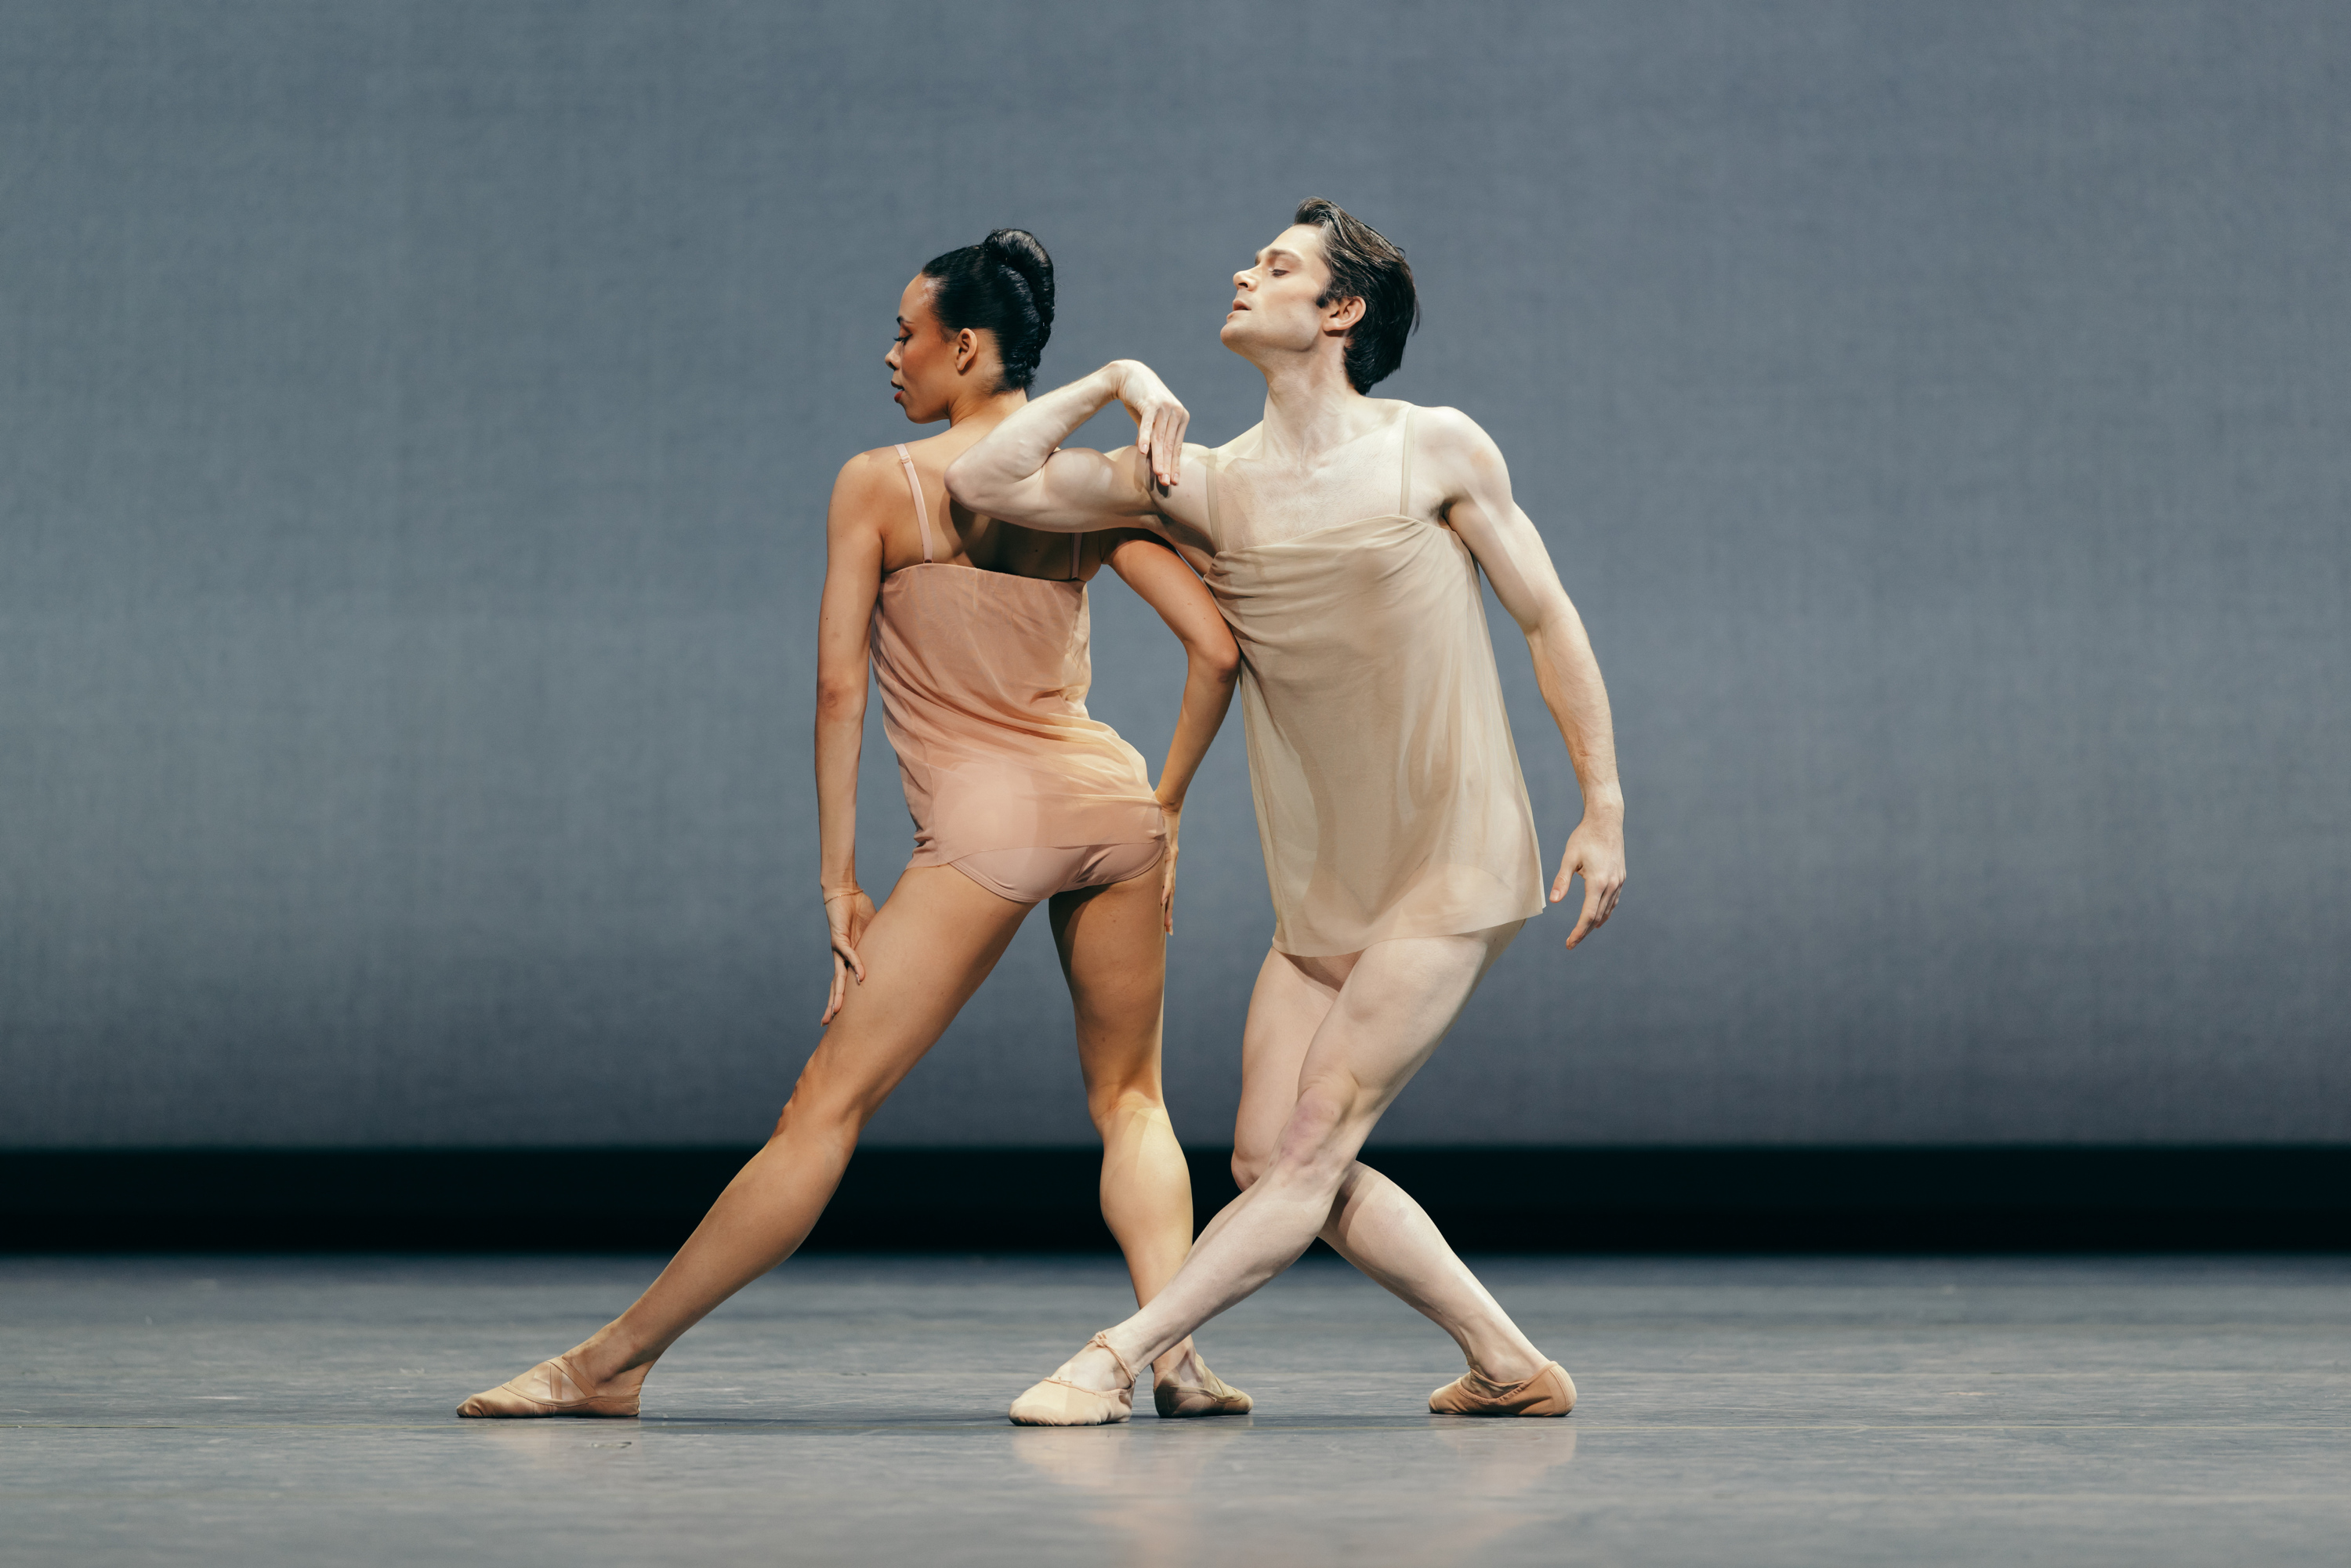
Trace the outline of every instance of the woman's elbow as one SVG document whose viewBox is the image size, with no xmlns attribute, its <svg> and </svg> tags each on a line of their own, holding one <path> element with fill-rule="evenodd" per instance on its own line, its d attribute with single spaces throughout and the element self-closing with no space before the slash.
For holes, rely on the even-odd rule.
<svg viewBox="0 0 2351 1568">
<path fill-rule="evenodd" d="M 1190 665 L 1196 675 L 1209 679 L 1220 686 L 1230 686 L 1237 678 L 1240 664 L 1240 657 L 1236 644 L 1228 636 L 1222 642 L 1194 645 L 1187 650 Z"/>
<path fill-rule="evenodd" d="M 820 678 L 818 685 L 816 706 L 819 721 L 834 720 L 855 722 L 862 720 L 866 694 L 865 684 Z"/>
</svg>

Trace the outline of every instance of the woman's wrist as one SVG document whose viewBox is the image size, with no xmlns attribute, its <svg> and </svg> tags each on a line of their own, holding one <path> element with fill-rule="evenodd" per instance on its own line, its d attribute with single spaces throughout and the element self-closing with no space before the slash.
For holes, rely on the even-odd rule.
<svg viewBox="0 0 2351 1568">
<path fill-rule="evenodd" d="M 829 904 L 838 899 L 862 894 L 863 891 L 852 875 L 843 879 L 820 879 L 820 889 L 825 903 Z"/>
</svg>

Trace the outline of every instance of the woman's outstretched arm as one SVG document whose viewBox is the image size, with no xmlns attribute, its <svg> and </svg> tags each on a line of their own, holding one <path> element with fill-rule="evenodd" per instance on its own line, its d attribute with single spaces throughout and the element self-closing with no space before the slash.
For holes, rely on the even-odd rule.
<svg viewBox="0 0 2351 1568">
<path fill-rule="evenodd" d="M 829 1024 L 841 1007 L 852 976 L 862 984 L 864 973 L 855 947 L 874 908 L 858 884 L 856 868 L 856 793 L 870 673 L 869 631 L 882 577 L 883 546 L 877 520 L 885 503 L 889 476 L 874 454 L 865 454 L 845 465 L 835 483 L 827 519 L 827 567 L 820 603 L 814 749 L 820 846 L 820 883 L 833 955 L 833 974 L 822 1022 Z"/>
<path fill-rule="evenodd" d="M 1188 413 L 1150 371 L 1137 361 L 1121 361 L 1030 402 L 951 465 L 945 480 L 953 497 L 976 513 L 1045 531 L 1084 532 L 1141 519 L 1164 510 L 1163 497 L 1178 484 Z M 1060 449 L 1061 442 L 1113 401 L 1123 402 L 1138 424 L 1137 444 L 1109 455 L 1087 449 Z"/>
<path fill-rule="evenodd" d="M 1105 559 L 1129 586 L 1158 612 L 1186 652 L 1187 670 L 1179 715 L 1155 792 L 1166 818 L 1167 841 L 1162 873 L 1162 907 L 1165 930 L 1173 933 L 1172 905 L 1181 810 L 1191 782 L 1228 710 L 1239 665 L 1238 646 L 1207 588 L 1168 546 L 1146 535 L 1130 532 L 1116 536 Z"/>
</svg>

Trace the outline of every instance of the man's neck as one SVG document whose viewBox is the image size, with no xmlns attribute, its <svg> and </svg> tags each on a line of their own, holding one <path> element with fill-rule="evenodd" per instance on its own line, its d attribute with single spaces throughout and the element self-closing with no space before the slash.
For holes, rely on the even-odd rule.
<svg viewBox="0 0 2351 1568">
<path fill-rule="evenodd" d="M 1334 353 L 1314 353 L 1259 365 L 1268 383 L 1259 455 L 1280 462 L 1307 462 L 1366 433 L 1381 417 L 1371 400 L 1353 388 L 1345 375 L 1343 361 Z"/>
</svg>

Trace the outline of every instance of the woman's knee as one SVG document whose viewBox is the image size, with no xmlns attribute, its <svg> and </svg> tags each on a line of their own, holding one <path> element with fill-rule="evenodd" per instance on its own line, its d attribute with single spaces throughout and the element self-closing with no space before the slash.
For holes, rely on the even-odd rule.
<svg viewBox="0 0 2351 1568">
<path fill-rule="evenodd" d="M 1165 1119 L 1166 1111 L 1155 1076 L 1153 1082 L 1123 1082 L 1090 1084 L 1088 1088 L 1088 1112 L 1098 1131 L 1107 1139 L 1119 1123 L 1136 1117 Z"/>
<path fill-rule="evenodd" d="M 844 1139 L 853 1144 L 886 1096 L 886 1089 L 877 1092 L 869 1085 L 837 1081 L 813 1062 L 803 1072 L 779 1113 L 773 1136 L 791 1132 Z"/>
</svg>

